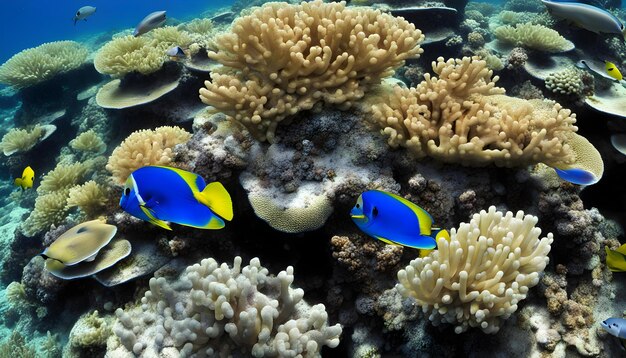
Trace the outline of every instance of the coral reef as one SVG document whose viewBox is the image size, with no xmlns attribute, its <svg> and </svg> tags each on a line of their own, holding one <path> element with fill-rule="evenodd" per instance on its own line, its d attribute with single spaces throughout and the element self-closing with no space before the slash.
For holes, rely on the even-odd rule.
<svg viewBox="0 0 626 358">
<path fill-rule="evenodd" d="M 137 72 L 145 75 L 155 72 L 161 68 L 165 59 L 165 55 L 163 51 L 160 47 L 154 46 L 153 41 L 147 37 L 134 37 L 130 35 L 114 39 L 106 44 L 99 50 L 94 59 L 94 65 L 98 72 L 116 77 L 120 77 L 131 72 Z"/>
<path fill-rule="evenodd" d="M 58 41 L 56 42 L 46 43 L 34 48 L 24 50 L 15 55 L 5 62 L 0 68 L 0 83 L 7 84 L 17 88 L 22 88 L 34 85 L 49 79 L 61 73 L 67 72 L 78 67 L 84 63 L 88 54 L 88 50 L 77 42 L 69 41 Z"/>
<path fill-rule="evenodd" d="M 368 8 L 347 8 L 344 3 L 323 3 L 319 0 L 310 3 L 304 2 L 299 5 L 292 5 L 285 3 L 269 3 L 236 20 L 230 32 L 215 37 L 218 52 L 209 52 L 209 57 L 221 63 L 225 67 L 211 73 L 211 81 L 205 81 L 206 89 L 200 89 L 200 96 L 203 102 L 223 112 L 242 124 L 260 140 L 273 140 L 276 128 L 283 120 L 299 111 L 311 109 L 322 103 L 335 104 L 347 107 L 364 96 L 366 91 L 388 76 L 408 58 L 417 58 L 422 51 L 418 45 L 425 38 L 413 25 L 402 19 Z"/>
<path fill-rule="evenodd" d="M 107 195 L 106 188 L 92 180 L 81 185 L 73 187 L 69 190 L 67 202 L 67 207 L 78 207 L 85 216 L 89 219 L 94 218 L 102 212 L 107 203 Z"/>
<path fill-rule="evenodd" d="M 575 114 L 553 102 L 533 100 L 527 101 L 503 95 L 505 89 L 494 86 L 499 77 L 492 78 L 492 71 L 486 69 L 486 61 L 467 58 L 445 61 L 440 57 L 433 65 L 433 70 L 439 77 L 425 76 L 425 80 L 415 88 L 406 89 L 396 86 L 392 94 L 372 99 L 373 105 L 366 108 L 372 115 L 374 120 L 386 135 L 391 146 L 405 146 L 420 157 L 429 156 L 447 162 L 458 162 L 467 165 L 484 165 L 490 162 L 500 166 L 515 166 L 541 162 L 556 166 L 565 166 L 586 161 L 582 154 L 577 156 L 578 151 L 575 147 L 576 138 Z M 598 152 L 589 145 L 580 143 L 586 153 Z M 599 154 L 593 157 L 601 161 Z"/>
<path fill-rule="evenodd" d="M 106 145 L 104 142 L 93 129 L 80 133 L 76 138 L 69 142 L 71 148 L 77 151 L 84 152 L 93 152 L 97 154 L 100 154 L 106 150 Z"/>
<path fill-rule="evenodd" d="M 172 148 L 176 145 L 186 142 L 192 135 L 186 131 L 178 127 L 163 126 L 152 130 L 147 129 L 134 132 L 123 141 L 113 152 L 109 158 L 106 168 L 112 175 L 114 182 L 119 185 L 123 185 L 130 174 L 135 170 L 141 167 L 149 165 L 157 165 L 166 166 L 170 164 L 172 156 Z"/>
<path fill-rule="evenodd" d="M 494 34 L 498 40 L 515 46 L 519 46 L 530 49 L 545 52 L 562 52 L 571 50 L 575 47 L 572 43 L 563 37 L 556 31 L 545 26 L 528 23 L 518 24 L 514 27 L 508 25 L 499 27 L 495 29 Z"/>
<path fill-rule="evenodd" d="M 32 129 L 28 130 L 24 129 L 18 129 L 14 128 L 2 137 L 0 144 L 0 148 L 7 157 L 15 153 L 26 152 L 33 148 L 38 143 L 46 138 L 53 133 L 57 128 L 53 125 L 35 125 Z"/>
<path fill-rule="evenodd" d="M 153 356 L 164 354 L 173 354 L 178 356 L 243 354 L 260 357 L 283 356 L 318 356 L 322 346 L 337 347 L 341 331 L 341 326 L 327 326 L 328 317 L 322 304 L 310 306 L 303 300 L 304 290 L 290 288 L 294 279 L 293 268 L 289 267 L 274 277 L 262 266 L 257 258 L 251 260 L 249 265 L 241 267 L 242 259 L 236 256 L 232 268 L 225 264 L 221 265 L 210 258 L 187 268 L 177 282 L 170 283 L 164 278 L 151 278 L 150 289 L 142 298 L 140 307 L 127 310 L 118 309 L 114 331 L 120 342 L 109 340 L 108 349 L 111 356 L 132 352 L 138 355 Z"/>
<path fill-rule="evenodd" d="M 516 311 L 518 303 L 526 297 L 529 289 L 539 283 L 539 275 L 546 267 L 553 237 L 550 232 L 546 237 L 539 239 L 541 229 L 535 227 L 538 219 L 521 211 L 515 215 L 509 211 L 504 215 L 492 206 L 487 212 L 483 211 L 474 215 L 469 224 L 462 223 L 458 230 L 452 228 L 450 242 L 442 238 L 438 242 L 438 249 L 426 257 L 413 260 L 405 269 L 398 272 L 399 283 L 395 288 L 404 296 L 413 297 L 433 324 L 449 323 L 455 325 L 455 332 L 460 333 L 471 327 L 479 327 L 486 333 L 497 333 L 503 321 Z"/>
</svg>

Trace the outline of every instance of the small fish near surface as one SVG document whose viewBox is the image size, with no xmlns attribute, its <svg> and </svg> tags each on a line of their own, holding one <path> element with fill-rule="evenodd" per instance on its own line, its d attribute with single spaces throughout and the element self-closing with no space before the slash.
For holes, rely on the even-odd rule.
<svg viewBox="0 0 626 358">
<path fill-rule="evenodd" d="M 541 0 L 551 14 L 558 18 L 568 20 L 575 25 L 595 33 L 605 33 L 620 34 L 626 39 L 625 27 L 621 21 L 607 10 L 600 7 L 580 2 L 565 1 L 545 0 Z"/>
<path fill-rule="evenodd" d="M 626 349 L 626 319 L 620 318 L 610 318 L 605 320 L 600 323 L 602 328 L 610 334 L 620 339 L 620 344 L 621 342 L 622 347 Z"/>
<path fill-rule="evenodd" d="M 85 20 L 96 12 L 96 7 L 90 6 L 84 6 L 77 10 L 77 11 L 74 17 L 74 24 L 75 26 L 78 21 L 82 20 L 87 21 Z"/>
<path fill-rule="evenodd" d="M 614 81 L 615 79 L 614 77 L 610 76 L 607 72 L 606 68 L 606 64 L 603 64 L 602 62 L 589 59 L 581 59 L 576 63 L 576 67 L 585 70 L 592 72 L 593 74 L 609 80 Z"/>
<path fill-rule="evenodd" d="M 163 25 L 166 21 L 166 11 L 158 11 L 150 14 L 145 17 L 136 27 L 133 33 L 133 36 L 137 37 L 150 31 Z"/>
<path fill-rule="evenodd" d="M 172 60 L 178 60 L 187 58 L 187 55 L 183 49 L 179 46 L 174 46 L 167 50 L 166 53 Z"/>
<path fill-rule="evenodd" d="M 605 246 L 606 258 L 606 264 L 610 271 L 615 272 L 626 272 L 626 244 L 620 246 L 617 250 L 612 250 Z"/>
<path fill-rule="evenodd" d="M 23 171 L 22 176 L 19 178 L 15 178 L 14 181 L 14 185 L 20 187 L 24 190 L 30 188 L 32 188 L 34 182 L 34 178 L 35 174 L 33 169 L 29 166 L 27 166 Z"/>
<path fill-rule="evenodd" d="M 170 230 L 169 222 L 191 227 L 205 229 L 222 229 L 225 225 L 224 220 L 230 221 L 233 217 L 233 210 L 231 197 L 221 183 L 217 182 L 206 184 L 203 178 L 196 174 L 176 168 L 161 166 L 145 166 L 134 171 L 128 178 L 120 200 L 120 205 L 123 210 L 136 217 L 165 229 Z"/>
<path fill-rule="evenodd" d="M 448 231 L 432 227 L 433 219 L 426 211 L 413 203 L 397 195 L 388 192 L 376 190 L 365 191 L 360 195 L 350 213 L 352 219 L 359 228 L 369 235 L 386 243 L 420 249 L 420 256 L 425 256 L 431 250 L 436 248 L 438 239 L 442 237 L 449 240 Z"/>
</svg>

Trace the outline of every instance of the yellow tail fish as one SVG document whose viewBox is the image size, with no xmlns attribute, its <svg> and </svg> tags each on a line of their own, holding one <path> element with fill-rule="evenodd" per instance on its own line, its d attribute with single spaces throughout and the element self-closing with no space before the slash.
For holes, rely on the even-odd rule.
<svg viewBox="0 0 626 358">
<path fill-rule="evenodd" d="M 34 178 L 35 174 L 33 169 L 29 166 L 27 166 L 23 171 L 22 177 L 20 178 L 15 178 L 14 183 L 14 185 L 20 187 L 24 190 L 28 188 L 32 188 L 34 182 Z"/>
<path fill-rule="evenodd" d="M 617 67 L 612 62 L 606 61 L 605 62 L 605 67 L 608 75 L 617 80 L 617 81 L 621 81 L 623 77 L 621 73 Z"/>
</svg>

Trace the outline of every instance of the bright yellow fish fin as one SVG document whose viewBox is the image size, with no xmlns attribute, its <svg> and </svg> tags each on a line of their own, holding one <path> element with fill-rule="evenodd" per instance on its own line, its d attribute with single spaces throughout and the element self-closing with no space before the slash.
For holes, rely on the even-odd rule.
<svg viewBox="0 0 626 358">
<path fill-rule="evenodd" d="M 435 238 L 436 243 L 440 238 L 444 238 L 445 240 L 449 242 L 450 240 L 450 236 L 448 231 L 444 229 L 441 229 L 437 234 Z M 434 230 L 439 230 L 439 228 L 434 228 Z"/>
<path fill-rule="evenodd" d="M 605 246 L 606 256 L 606 263 L 609 269 L 613 272 L 626 272 L 626 257 L 620 253 L 614 250 L 612 250 Z"/>
<path fill-rule="evenodd" d="M 216 214 L 222 218 L 229 221 L 233 219 L 233 206 L 231 198 L 229 194 L 221 183 L 217 182 L 209 183 L 202 192 L 194 192 L 194 197 L 201 203 L 208 207 Z"/>
<path fill-rule="evenodd" d="M 621 254 L 626 256 L 626 244 L 621 245 L 616 251 L 615 249 L 615 251 Z"/>
<path fill-rule="evenodd" d="M 403 245 L 399 245 L 399 244 L 382 237 L 378 236 L 375 237 L 379 240 L 380 240 L 385 243 L 389 245 L 401 246 Z"/>
<path fill-rule="evenodd" d="M 225 226 L 223 221 L 215 217 L 212 217 L 208 224 L 202 228 L 209 229 L 220 229 L 224 227 Z"/>
<path fill-rule="evenodd" d="M 420 249 L 419 252 L 419 257 L 422 258 L 426 257 L 427 256 L 432 252 L 435 251 L 432 249 Z"/>
<path fill-rule="evenodd" d="M 15 178 L 14 181 L 14 185 L 20 187 L 22 187 L 23 190 L 22 182 L 22 179 L 20 178 Z"/>
<path fill-rule="evenodd" d="M 416 215 L 419 221 L 420 229 L 420 235 L 427 236 L 431 236 L 431 229 L 433 221 L 432 216 L 427 212 L 423 209 L 415 204 L 404 198 L 395 194 L 387 192 L 383 192 L 389 195 L 396 199 L 411 209 Z"/>
<path fill-rule="evenodd" d="M 143 211 L 146 216 L 150 219 L 150 223 L 170 231 L 172 230 L 171 228 L 165 221 L 158 219 L 152 214 L 151 210 L 146 207 L 142 205 L 140 205 L 141 210 Z"/>
</svg>

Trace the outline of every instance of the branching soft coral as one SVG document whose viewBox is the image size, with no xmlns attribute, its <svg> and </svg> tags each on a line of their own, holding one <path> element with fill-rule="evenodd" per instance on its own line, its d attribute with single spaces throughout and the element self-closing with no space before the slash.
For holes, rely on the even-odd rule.
<svg viewBox="0 0 626 358">
<path fill-rule="evenodd" d="M 225 113 L 245 126 L 260 140 L 272 140 L 276 128 L 281 121 L 301 110 L 308 110 L 321 103 L 335 104 L 347 107 L 364 96 L 365 92 L 384 78 L 390 75 L 409 58 L 417 58 L 422 51 L 418 45 L 424 40 L 424 35 L 406 20 L 368 8 L 349 8 L 343 3 L 324 3 L 319 0 L 295 5 L 284 3 L 268 3 L 235 21 L 230 32 L 217 36 L 214 42 L 217 52 L 210 52 L 209 57 L 221 63 L 225 67 L 211 74 L 211 81 L 205 81 L 206 89 L 200 89 L 200 96 L 203 102 Z"/>
<path fill-rule="evenodd" d="M 364 106 L 365 110 L 370 112 L 374 121 L 389 138 L 389 145 L 407 147 L 419 157 L 429 156 L 443 161 L 478 166 L 493 163 L 499 166 L 520 166 L 542 162 L 558 169 L 578 165 L 602 176 L 602 161 L 596 149 L 587 141 L 576 134 L 575 115 L 552 101 L 532 100 L 528 101 L 503 95 L 505 89 L 494 86 L 499 76 L 493 77 L 484 60 L 467 58 L 446 60 L 442 58 L 433 63 L 433 70 L 438 76 L 425 75 L 425 80 L 416 87 L 407 89 L 396 86 L 391 93 L 375 96 L 369 100 L 370 106 Z M 601 163 L 590 168 L 591 162 Z M 586 160 L 587 156 L 595 160 Z"/>
</svg>

